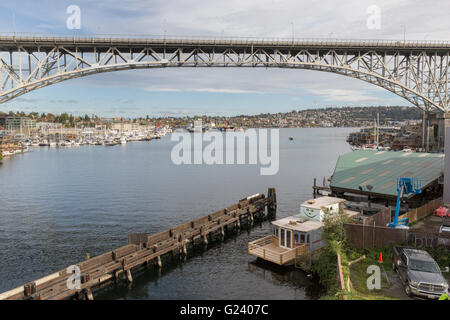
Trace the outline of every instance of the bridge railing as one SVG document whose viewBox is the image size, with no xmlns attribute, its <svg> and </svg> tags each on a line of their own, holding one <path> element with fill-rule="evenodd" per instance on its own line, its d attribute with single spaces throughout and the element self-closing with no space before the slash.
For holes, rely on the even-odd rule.
<svg viewBox="0 0 450 320">
<path fill-rule="evenodd" d="M 307 45 L 334 46 L 359 46 L 363 47 L 384 46 L 413 47 L 445 47 L 450 46 L 450 41 L 442 40 L 409 40 L 405 41 L 401 40 L 383 39 L 351 39 L 303 38 L 268 38 L 246 37 L 210 36 L 161 35 L 150 35 L 142 34 L 138 35 L 118 34 L 84 35 L 68 36 L 67 34 L 23 33 L 0 33 L 0 41 L 62 42 L 67 41 L 73 42 L 82 41 L 88 41 L 93 44 L 98 43 L 121 42 L 125 41 L 135 43 L 160 43 L 165 41 L 173 43 L 186 44 L 248 44 L 271 45 L 295 45 L 303 46 Z"/>
</svg>

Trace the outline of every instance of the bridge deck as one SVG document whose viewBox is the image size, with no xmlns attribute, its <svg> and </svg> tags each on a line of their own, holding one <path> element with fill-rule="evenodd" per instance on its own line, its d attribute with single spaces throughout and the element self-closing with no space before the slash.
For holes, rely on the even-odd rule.
<svg viewBox="0 0 450 320">
<path fill-rule="evenodd" d="M 332 49 L 359 50 L 364 49 L 381 50 L 446 51 L 450 51 L 450 42 L 446 41 L 420 41 L 380 40 L 336 39 L 268 39 L 246 38 L 219 38 L 197 37 L 161 37 L 155 36 L 150 38 L 140 37 L 132 37 L 128 38 L 123 36 L 105 37 L 65 37 L 43 36 L 0 36 L 0 50 L 8 50 L 15 49 L 19 46 L 23 46 L 27 48 L 38 48 L 53 47 L 56 45 L 72 48 L 78 47 L 87 48 L 116 46 L 121 47 L 139 48 L 150 46 L 157 48 L 184 47 L 198 48 L 231 47 L 236 50 L 254 47 L 255 48 L 297 49 L 305 48 Z"/>
</svg>

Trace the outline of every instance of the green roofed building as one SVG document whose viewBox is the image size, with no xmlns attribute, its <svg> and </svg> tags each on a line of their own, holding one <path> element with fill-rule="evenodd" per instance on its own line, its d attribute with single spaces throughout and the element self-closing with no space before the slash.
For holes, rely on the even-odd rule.
<svg viewBox="0 0 450 320">
<path fill-rule="evenodd" d="M 396 185 L 398 177 L 411 177 L 420 178 L 422 185 L 422 189 L 438 183 L 439 179 L 443 174 L 444 164 L 444 154 L 387 151 L 367 150 L 358 150 L 340 156 L 337 162 L 336 167 L 331 180 L 330 187 L 334 194 L 340 194 L 347 193 L 368 195 L 372 197 L 391 198 L 397 197 L 397 190 Z M 415 196 L 413 194 L 408 197 Z"/>
</svg>

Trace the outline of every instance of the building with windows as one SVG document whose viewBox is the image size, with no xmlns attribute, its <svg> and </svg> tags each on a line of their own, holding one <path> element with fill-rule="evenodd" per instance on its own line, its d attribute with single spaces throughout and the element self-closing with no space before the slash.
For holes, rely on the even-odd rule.
<svg viewBox="0 0 450 320">
<path fill-rule="evenodd" d="M 6 130 L 17 130 L 15 131 L 23 130 L 27 130 L 36 128 L 36 121 L 27 117 L 20 117 L 12 115 L 0 115 L 0 126 L 1 126 Z"/>
<path fill-rule="evenodd" d="M 345 198 L 349 194 L 367 196 L 373 200 L 389 200 L 394 203 L 398 197 L 397 182 L 397 178 L 404 177 L 412 177 L 420 179 L 422 187 L 422 194 L 411 194 L 403 196 L 403 200 L 415 199 L 419 200 L 427 196 L 433 199 L 433 194 L 432 190 L 440 189 L 440 181 L 444 171 L 444 153 L 438 153 L 404 152 L 369 150 L 358 150 L 341 155 L 338 160 L 330 182 L 331 193 L 341 198 Z"/>
<path fill-rule="evenodd" d="M 317 253 L 326 243 L 322 238 L 325 216 L 325 211 L 337 216 L 342 209 L 350 218 L 355 218 L 361 214 L 359 212 L 351 211 L 344 208 L 344 204 L 345 200 L 340 198 L 324 196 L 319 198 L 306 201 L 300 205 L 299 214 L 276 220 L 271 222 L 272 234 L 263 238 L 253 241 L 248 244 L 248 252 L 252 255 L 274 263 L 280 265 L 285 265 L 293 263 L 298 259 L 302 259 L 306 256 L 312 257 L 312 254 Z"/>
</svg>

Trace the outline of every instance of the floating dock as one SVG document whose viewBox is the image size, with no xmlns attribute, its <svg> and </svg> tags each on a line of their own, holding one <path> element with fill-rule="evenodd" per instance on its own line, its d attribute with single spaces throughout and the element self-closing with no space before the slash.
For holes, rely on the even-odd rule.
<svg viewBox="0 0 450 320">
<path fill-rule="evenodd" d="M 255 220 L 261 220 L 267 217 L 276 217 L 276 193 L 274 188 L 269 188 L 267 197 L 263 194 L 258 194 L 242 199 L 237 203 L 226 208 L 200 218 L 153 235 L 142 233 L 128 235 L 128 244 L 119 248 L 76 264 L 79 269 L 79 273 L 73 273 L 74 266 L 59 271 L 24 285 L 0 294 L 0 300 L 9 300 L 28 299 L 32 300 L 93 299 L 93 292 L 109 281 L 126 281 L 130 283 L 133 281 L 133 272 L 140 268 L 153 265 L 157 268 L 163 268 L 163 257 L 179 255 L 186 258 L 188 251 L 197 246 L 207 247 L 208 243 L 216 239 L 223 240 L 228 232 L 239 230 L 242 223 L 252 227 Z M 79 279 L 79 285 L 72 289 L 73 279 Z"/>
</svg>

